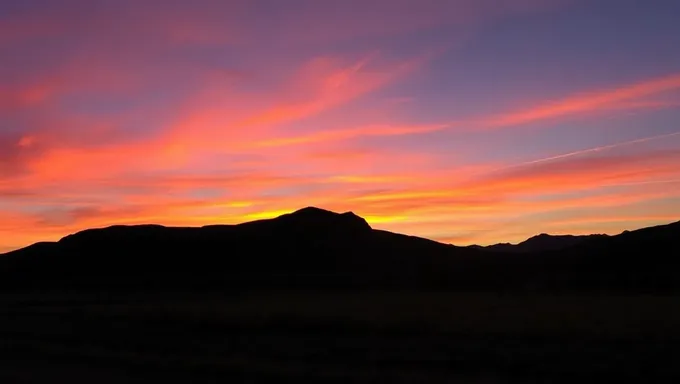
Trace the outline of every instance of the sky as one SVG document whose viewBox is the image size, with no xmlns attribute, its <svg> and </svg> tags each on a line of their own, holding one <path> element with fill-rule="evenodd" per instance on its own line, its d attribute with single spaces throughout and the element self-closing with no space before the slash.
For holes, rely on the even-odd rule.
<svg viewBox="0 0 680 384">
<path fill-rule="evenodd" d="M 537 233 L 566 234 L 609 233 L 680 220 L 680 22 L 680 2 L 673 0 L 171 0 L 12 0 L 0 2 L 0 254 L 39 241 L 52 241 L 82 229 L 112 225 L 153 223 L 175 226 L 230 224 L 272 217 L 308 206 L 361 215 L 374 227 L 460 245 L 521 241 Z"/>
</svg>

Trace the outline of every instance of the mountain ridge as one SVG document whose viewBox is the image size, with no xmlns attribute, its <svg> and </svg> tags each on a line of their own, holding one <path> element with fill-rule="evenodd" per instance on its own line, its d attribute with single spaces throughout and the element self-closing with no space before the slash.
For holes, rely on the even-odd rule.
<svg viewBox="0 0 680 384">
<path fill-rule="evenodd" d="M 67 236 L 55 243 L 40 243 L 0 256 L 0 291 L 57 291 L 182 291 L 276 289 L 356 289 L 521 291 L 526 290 L 605 290 L 645 292 L 680 291 L 680 285 L 672 271 L 680 267 L 679 253 L 680 222 L 626 232 L 615 236 L 598 236 L 557 249 L 513 253 L 511 258 L 506 253 L 445 244 L 422 238 L 373 229 L 364 219 L 350 212 L 338 213 L 309 207 L 278 217 L 233 225 L 194 227 L 166 227 L 158 225 L 118 226 L 86 230 Z"/>
<path fill-rule="evenodd" d="M 472 245 L 469 247 L 490 251 L 512 253 L 521 253 L 547 251 L 557 250 L 576 245 L 586 241 L 598 238 L 608 237 L 611 235 L 603 234 L 575 235 L 553 235 L 545 233 L 541 233 L 516 244 L 508 243 L 499 243 L 486 246 Z"/>
<path fill-rule="evenodd" d="M 228 228 L 239 226 L 258 225 L 276 220 L 313 218 L 317 221 L 337 217 L 351 218 L 348 222 L 354 220 L 357 227 L 363 226 L 367 229 L 373 229 L 365 219 L 351 211 L 340 213 L 312 206 L 308 206 L 273 218 L 262 219 L 233 224 L 212 224 L 201 226 L 167 226 L 159 224 L 142 224 L 130 225 L 120 224 L 86 229 L 67 235 L 56 241 L 42 241 L 8 252 L 0 253 L 0 258 L 38 245 L 59 243 L 83 234 L 100 231 L 130 228 L 145 229 L 186 229 L 190 230 Z M 680 225 L 680 221 L 635 229 L 628 229 L 616 235 L 600 234 L 574 235 L 569 234 L 561 235 L 555 235 L 547 233 L 541 233 L 530 237 L 523 241 L 518 243 L 503 242 L 483 246 L 475 244 L 464 246 L 449 243 L 445 243 L 419 236 L 402 234 L 410 237 L 424 239 L 444 245 L 451 245 L 457 247 L 463 247 L 480 250 L 519 253 L 550 250 L 555 250 L 574 245 L 592 239 L 618 236 L 644 229 L 676 224 Z M 556 243 L 546 247 L 536 246 L 536 243 L 547 239 Z"/>
</svg>

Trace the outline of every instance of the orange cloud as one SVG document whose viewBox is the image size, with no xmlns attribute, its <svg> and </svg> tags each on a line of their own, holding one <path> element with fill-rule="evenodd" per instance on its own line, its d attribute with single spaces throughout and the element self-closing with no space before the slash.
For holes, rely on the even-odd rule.
<svg viewBox="0 0 680 384">
<path fill-rule="evenodd" d="M 613 89 L 595 92 L 588 94 L 579 95 L 515 112 L 504 114 L 481 122 L 481 127 L 500 128 L 524 124 L 576 114 L 586 113 L 623 105 L 628 102 L 642 102 L 638 99 L 680 89 L 680 74 L 675 74 L 665 77 L 649 80 L 634 84 Z"/>
<path fill-rule="evenodd" d="M 427 55 L 400 62 L 369 67 L 376 59 L 372 55 L 348 65 L 340 65 L 336 60 L 316 59 L 307 63 L 291 81 L 286 90 L 274 98 L 273 105 L 257 108 L 248 116 L 233 117 L 234 113 L 230 109 L 223 111 L 216 107 L 200 107 L 196 110 L 190 111 L 181 120 L 174 124 L 170 131 L 156 143 L 155 153 L 161 157 L 161 162 L 165 164 L 177 162 L 182 163 L 195 155 L 195 151 L 206 153 L 212 151 L 233 151 L 246 152 L 269 146 L 279 146 L 346 138 L 359 134 L 359 128 L 349 133 L 313 133 L 302 137 L 290 136 L 288 132 L 276 130 L 279 125 L 310 118 L 349 102 L 398 80 L 415 69 L 427 59 Z M 385 127 L 371 128 L 375 130 L 381 129 L 384 134 L 405 134 L 407 130 L 418 130 L 433 129 L 429 127 Z M 278 139 L 268 139 L 280 132 L 285 136 Z M 287 101 L 292 98 L 299 101 Z"/>
<path fill-rule="evenodd" d="M 266 139 L 256 143 L 257 146 L 268 147 L 307 144 L 328 141 L 339 141 L 366 136 L 394 136 L 416 134 L 438 131 L 447 128 L 451 124 L 432 124 L 428 125 L 406 125 L 402 126 L 376 125 L 333 131 L 318 131 L 302 136 Z"/>
<path fill-rule="evenodd" d="M 585 217 L 581 217 L 577 219 L 557 220 L 549 223 L 550 226 L 565 227 L 579 225 L 590 225 L 598 223 L 627 223 L 645 221 L 668 222 L 674 222 L 680 220 L 680 209 L 675 214 L 651 215 L 615 215 L 607 216 Z"/>
</svg>

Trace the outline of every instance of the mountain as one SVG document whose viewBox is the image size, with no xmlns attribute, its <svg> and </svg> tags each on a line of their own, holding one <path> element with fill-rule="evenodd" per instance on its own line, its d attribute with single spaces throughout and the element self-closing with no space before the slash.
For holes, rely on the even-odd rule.
<svg viewBox="0 0 680 384">
<path fill-rule="evenodd" d="M 88 230 L 68 236 L 55 243 L 41 243 L 0 256 L 0 291 L 70 291 L 129 292 L 152 291 L 177 292 L 228 291 L 272 289 L 357 290 L 435 290 L 518 291 L 534 290 L 571 291 L 577 290 L 655 292 L 680 291 L 680 282 L 673 273 L 680 265 L 680 223 L 627 232 L 616 236 L 596 236 L 583 241 L 568 238 L 536 237 L 527 241 L 526 251 L 509 256 L 505 253 L 443 244 L 421 238 L 372 229 L 364 219 L 350 212 L 340 214 L 311 207 L 275 218 L 236 225 L 208 226 L 200 228 L 169 228 L 155 225 L 114 227 Z M 559 249 L 547 245 L 562 242 Z"/>
<path fill-rule="evenodd" d="M 500 243 L 488 246 L 483 246 L 473 245 L 472 248 L 497 252 L 518 253 L 541 252 L 558 250 L 570 247 L 589 241 L 608 236 L 603 234 L 583 235 L 579 236 L 569 235 L 558 235 L 540 234 L 517 244 L 504 243 Z"/>
</svg>

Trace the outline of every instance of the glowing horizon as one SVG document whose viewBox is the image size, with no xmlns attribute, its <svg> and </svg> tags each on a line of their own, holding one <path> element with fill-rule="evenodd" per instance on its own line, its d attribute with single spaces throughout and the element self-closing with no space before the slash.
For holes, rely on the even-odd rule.
<svg viewBox="0 0 680 384">
<path fill-rule="evenodd" d="M 668 0 L 656 0 L 641 8 L 632 1 L 540 0 L 383 0 L 334 2 L 248 0 L 175 2 L 163 5 L 132 1 L 40 0 L 0 5 L 0 221 L 0 253 L 90 228 L 119 224 L 201 225 L 238 223 L 314 206 L 339 212 L 352 211 L 366 219 L 372 227 L 463 245 L 518 242 L 543 232 L 558 234 L 613 233 L 680 220 L 680 47 L 679 3 Z"/>
</svg>

